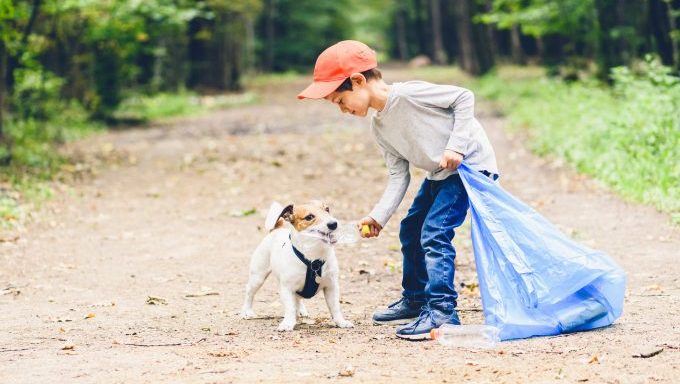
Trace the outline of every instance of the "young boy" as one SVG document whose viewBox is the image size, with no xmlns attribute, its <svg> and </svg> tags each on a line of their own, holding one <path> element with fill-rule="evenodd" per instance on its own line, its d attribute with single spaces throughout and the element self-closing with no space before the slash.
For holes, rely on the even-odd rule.
<svg viewBox="0 0 680 384">
<path fill-rule="evenodd" d="M 461 324 L 455 309 L 457 296 L 453 283 L 455 250 L 452 244 L 455 229 L 464 222 L 469 204 L 465 189 L 456 169 L 464 159 L 471 167 L 495 178 L 498 173 L 494 151 L 481 125 L 474 117 L 474 96 L 469 90 L 449 85 L 437 85 L 420 81 L 386 84 L 378 71 L 375 53 L 366 45 L 357 41 L 341 41 L 322 52 L 315 63 L 314 82 L 299 94 L 298 98 L 325 99 L 339 106 L 340 111 L 366 117 L 369 107 L 377 111 L 372 116 L 371 131 L 384 156 L 389 173 L 389 179 L 384 194 L 368 216 L 360 220 L 360 225 L 367 224 L 372 231 L 364 237 L 377 237 L 402 200 L 410 181 L 409 164 L 429 172 L 406 216 L 401 222 L 399 237 L 402 245 L 403 261 L 402 298 L 384 310 L 373 313 L 373 321 L 377 324 L 407 324 L 397 328 L 397 337 L 414 340 L 430 338 L 430 331 L 446 323 Z"/>
</svg>

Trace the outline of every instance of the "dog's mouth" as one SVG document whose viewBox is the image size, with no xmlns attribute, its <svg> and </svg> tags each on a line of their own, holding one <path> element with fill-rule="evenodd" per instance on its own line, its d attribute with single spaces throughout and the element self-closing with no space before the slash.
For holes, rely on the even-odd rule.
<svg viewBox="0 0 680 384">
<path fill-rule="evenodd" d="M 316 229 L 311 229 L 301 232 L 303 234 L 312 237 L 316 238 L 328 244 L 333 244 L 337 243 L 337 238 L 333 232 L 327 232 Z"/>
</svg>

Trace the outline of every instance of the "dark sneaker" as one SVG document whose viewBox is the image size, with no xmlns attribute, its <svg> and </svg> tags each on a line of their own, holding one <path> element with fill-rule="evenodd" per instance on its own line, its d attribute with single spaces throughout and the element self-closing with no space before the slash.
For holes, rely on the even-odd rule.
<svg viewBox="0 0 680 384">
<path fill-rule="evenodd" d="M 386 310 L 376 311 L 373 315 L 373 323 L 376 325 L 385 325 L 389 324 L 396 325 L 406 324 L 416 319 L 420 313 L 424 302 L 416 302 L 410 301 L 402 297 L 400 300 L 394 303 L 390 304 Z"/>
<path fill-rule="evenodd" d="M 410 323 L 398 328 L 396 332 L 397 337 L 410 340 L 423 340 L 431 338 L 430 333 L 431 330 L 437 328 L 446 323 L 460 324 L 457 313 L 454 308 L 453 313 L 448 314 L 436 309 L 425 306 L 417 319 Z"/>
</svg>

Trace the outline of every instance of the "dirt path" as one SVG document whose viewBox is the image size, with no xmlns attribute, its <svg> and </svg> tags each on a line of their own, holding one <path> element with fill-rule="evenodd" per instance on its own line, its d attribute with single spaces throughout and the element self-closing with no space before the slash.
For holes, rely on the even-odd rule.
<svg viewBox="0 0 680 384">
<path fill-rule="evenodd" d="M 368 212 L 384 188 L 385 171 L 376 147 L 367 133 L 368 121 L 339 115 L 333 106 L 313 102 L 297 103 L 292 97 L 303 83 L 270 86 L 261 105 L 218 112 L 203 117 L 180 120 L 145 129 L 111 132 L 75 144 L 88 158 L 105 157 L 97 175 L 60 194 L 16 242 L 0 243 L 0 383 L 96 382 L 101 383 L 158 382 L 305 382 L 335 380 L 358 382 L 582 382 L 637 383 L 670 382 L 679 375 L 680 268 L 678 262 L 680 232 L 669 225 L 668 218 L 648 207 L 627 203 L 557 163 L 536 158 L 523 149 L 522 138 L 504 134 L 504 121 L 481 110 L 479 114 L 497 150 L 504 186 L 580 241 L 609 253 L 628 273 L 629 281 L 624 314 L 614 326 L 596 331 L 565 336 L 508 342 L 491 351 L 450 350 L 430 342 L 412 343 L 395 339 L 393 327 L 375 327 L 369 322 L 372 311 L 399 297 L 400 286 L 397 226 L 424 174 L 416 173 L 406 199 L 379 239 L 337 249 L 342 271 L 341 281 L 343 310 L 357 327 L 348 331 L 332 328 L 323 299 L 319 295 L 306 304 L 312 316 L 293 333 L 274 332 L 282 311 L 273 279 L 268 280 L 256 299 L 255 309 L 262 318 L 245 322 L 238 317 L 250 254 L 262 237 L 263 213 L 272 200 L 299 202 L 319 197 L 327 201 L 339 218 L 354 219 Z M 467 224 L 455 240 L 458 250 L 456 284 L 476 282 Z M 462 287 L 459 306 L 462 322 L 483 322 L 478 291 Z M 186 298 L 187 293 L 200 292 L 206 286 L 220 295 Z M 637 354 L 662 349 L 662 353 L 650 358 L 633 358 Z M 147 305 L 148 296 L 164 298 L 168 304 Z M 409 77 L 405 72 L 387 72 L 387 80 Z M 354 374 L 350 377 L 337 376 L 351 364 Z M 254 208 L 257 213 L 241 217 L 236 214 Z"/>
</svg>

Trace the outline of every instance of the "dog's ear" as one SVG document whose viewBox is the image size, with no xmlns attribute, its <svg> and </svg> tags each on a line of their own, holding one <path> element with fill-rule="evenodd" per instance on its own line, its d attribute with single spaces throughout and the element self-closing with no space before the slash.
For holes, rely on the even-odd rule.
<svg viewBox="0 0 680 384">
<path fill-rule="evenodd" d="M 281 218 L 290 222 L 292 222 L 293 214 L 293 204 L 288 205 L 284 208 L 281 204 L 277 202 L 273 202 L 266 217 L 265 222 L 265 230 L 271 230 L 275 228 L 278 221 Z"/>
<path fill-rule="evenodd" d="M 291 204 L 287 206 L 283 209 L 283 210 L 279 216 L 279 218 L 282 218 L 287 221 L 292 223 L 293 219 L 293 212 L 294 206 L 295 205 Z"/>
</svg>

